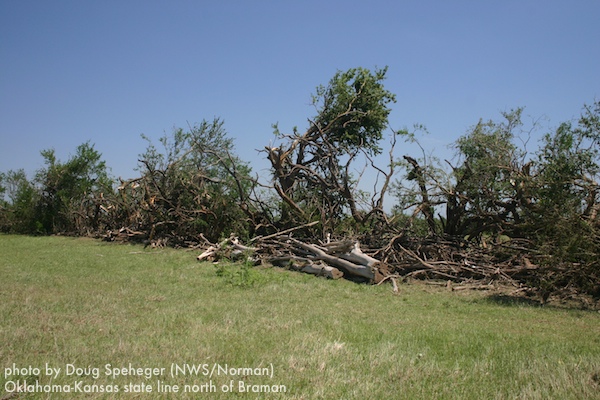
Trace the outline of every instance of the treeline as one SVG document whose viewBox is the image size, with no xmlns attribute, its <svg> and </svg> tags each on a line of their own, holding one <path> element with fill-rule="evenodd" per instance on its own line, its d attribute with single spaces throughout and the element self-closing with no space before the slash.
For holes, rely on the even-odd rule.
<svg viewBox="0 0 600 400">
<path fill-rule="evenodd" d="M 149 140 L 145 151 L 138 156 L 138 177 L 126 180 L 111 178 L 106 164 L 92 143 L 81 144 L 67 161 L 58 161 L 53 150 L 41 151 L 45 166 L 30 178 L 21 170 L 0 173 L 0 231 L 9 233 L 89 235 L 109 237 L 123 231 L 136 233 L 135 237 L 152 244 L 190 247 L 204 241 L 215 242 L 232 234 L 247 239 L 301 226 L 294 234 L 315 240 L 346 237 L 358 238 L 372 248 L 381 248 L 393 242 L 416 248 L 425 259 L 434 257 L 416 243 L 423 240 L 450 243 L 457 248 L 488 249 L 490 263 L 518 256 L 543 267 L 530 284 L 552 288 L 573 287 L 600 298 L 600 201 L 598 180 L 600 169 L 600 101 L 584 106 L 578 122 L 566 122 L 546 134 L 539 143 L 531 143 L 531 128 L 523 124 L 521 108 L 503 113 L 499 120 L 479 121 L 454 143 L 455 161 L 438 160 L 423 150 L 422 154 L 403 154 L 398 144 L 417 140 L 414 131 L 390 129 L 387 121 L 395 95 L 384 88 L 386 69 L 373 71 L 357 68 L 337 73 L 326 86 L 318 86 L 312 101 L 317 114 L 308 119 L 308 130 L 283 133 L 274 125 L 277 144 L 261 150 L 272 166 L 270 178 L 256 177 L 249 163 L 239 158 L 221 120 L 205 121 L 186 130 L 178 128 L 155 143 Z M 362 176 L 370 176 L 372 190 L 366 191 Z M 383 207 L 385 202 L 393 202 L 393 209 Z"/>
</svg>

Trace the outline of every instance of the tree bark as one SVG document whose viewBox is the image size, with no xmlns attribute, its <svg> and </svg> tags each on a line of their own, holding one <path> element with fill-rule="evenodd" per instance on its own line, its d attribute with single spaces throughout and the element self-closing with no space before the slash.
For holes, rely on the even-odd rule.
<svg viewBox="0 0 600 400">
<path fill-rule="evenodd" d="M 324 261 L 331 265 L 348 272 L 349 274 L 354 275 L 372 280 L 376 277 L 372 267 L 363 265 L 359 265 L 335 256 L 328 254 L 316 246 L 304 243 L 293 238 L 289 238 L 290 241 L 303 249 L 314 254 L 314 259 Z"/>
<path fill-rule="evenodd" d="M 277 257 L 269 260 L 272 264 L 278 266 L 318 276 L 323 276 L 332 279 L 338 279 L 343 277 L 345 275 L 339 269 L 320 263 L 314 263 L 310 260 L 306 258 L 291 256 L 286 256 L 284 257 Z"/>
</svg>

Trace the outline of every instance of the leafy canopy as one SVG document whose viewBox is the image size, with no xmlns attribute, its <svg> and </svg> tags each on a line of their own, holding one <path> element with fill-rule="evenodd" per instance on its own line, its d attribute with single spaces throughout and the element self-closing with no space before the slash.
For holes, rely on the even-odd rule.
<svg viewBox="0 0 600 400">
<path fill-rule="evenodd" d="M 396 101 L 395 95 L 384 88 L 383 83 L 388 68 L 379 69 L 374 72 L 361 67 L 349 69 L 345 72 L 338 71 L 327 86 L 319 86 L 313 96 L 313 105 L 318 109 L 318 116 L 313 120 L 317 131 L 316 134 L 323 134 L 330 141 L 353 149 L 362 148 L 372 155 L 382 152 L 378 142 L 382 139 L 382 132 L 386 129 L 388 122 L 388 116 L 391 110 L 387 105 Z"/>
</svg>

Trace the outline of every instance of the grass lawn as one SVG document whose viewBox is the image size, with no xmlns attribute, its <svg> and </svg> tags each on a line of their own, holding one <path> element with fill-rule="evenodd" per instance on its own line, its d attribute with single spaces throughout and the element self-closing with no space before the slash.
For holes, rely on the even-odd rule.
<svg viewBox="0 0 600 400">
<path fill-rule="evenodd" d="M 193 252 L 169 249 L 153 250 L 138 246 L 109 244 L 94 240 L 59 237 L 0 236 L 0 400 L 18 387 L 29 391 L 17 397 L 24 399 L 178 399 L 182 398 L 359 399 L 600 399 L 600 312 L 493 301 L 486 292 L 452 292 L 423 285 L 400 285 L 400 295 L 394 295 L 389 286 L 367 286 L 344 281 L 332 281 L 274 268 L 243 269 L 240 265 L 226 265 L 219 270 L 211 263 L 198 263 Z"/>
</svg>

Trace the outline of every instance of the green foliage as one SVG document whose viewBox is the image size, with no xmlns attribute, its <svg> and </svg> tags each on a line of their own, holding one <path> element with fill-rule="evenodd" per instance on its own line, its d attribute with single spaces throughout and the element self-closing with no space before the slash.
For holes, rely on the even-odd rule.
<svg viewBox="0 0 600 400">
<path fill-rule="evenodd" d="M 88 228 L 98 229 L 100 215 L 98 199 L 112 191 L 112 182 L 107 173 L 105 162 L 101 160 L 101 156 L 89 142 L 77 147 L 76 152 L 68 161 L 63 163 L 57 160 L 54 150 L 43 150 L 41 154 L 46 166 L 38 172 L 32 181 L 28 180 L 23 170 L 6 172 L 0 175 L 0 184 L 3 188 L 4 196 L 0 210 L 0 225 L 2 230 L 17 233 L 87 233 Z"/>
<path fill-rule="evenodd" d="M 580 125 L 576 128 L 572 127 L 570 123 L 564 123 L 552 134 L 547 134 L 544 138 L 543 146 L 538 154 L 538 163 L 540 171 L 540 179 L 542 183 L 539 189 L 540 196 L 543 201 L 542 206 L 547 209 L 551 208 L 560 213 L 571 213 L 576 212 L 581 213 L 589 201 L 590 190 L 597 190 L 597 184 L 594 180 L 600 169 L 599 163 L 600 135 L 597 127 L 595 130 L 586 128 L 585 121 L 595 116 L 584 116 L 580 121 Z"/>
<path fill-rule="evenodd" d="M 151 239 L 167 236 L 173 237 L 178 242 L 197 240 L 199 233 L 214 241 L 233 232 L 243 237 L 248 230 L 243 207 L 253 187 L 253 181 L 250 177 L 251 168 L 233 154 L 233 142 L 227 135 L 221 120 L 216 119 L 211 122 L 206 121 L 185 131 L 180 128 L 174 129 L 171 135 L 162 137 L 159 141 L 162 147 L 159 151 L 148 138 L 148 146 L 145 153 L 139 155 L 141 178 L 123 184 L 121 191 L 121 197 L 124 209 L 137 210 L 135 219 L 128 223 L 150 232 Z"/>
<path fill-rule="evenodd" d="M 162 244 L 187 246 L 206 240 L 215 242 L 233 233 L 242 238 L 305 225 L 294 234 L 315 237 L 356 235 L 384 240 L 391 234 L 440 237 L 485 246 L 485 242 L 499 243 L 520 239 L 534 252 L 547 255 L 547 263 L 572 263 L 578 278 L 539 276 L 540 285 L 577 285 L 595 293 L 593 281 L 600 277 L 600 101 L 585 107 L 579 121 L 566 122 L 544 136 L 537 153 L 527 153 L 528 136 L 523 140 L 522 108 L 503 113 L 501 120 L 480 121 L 454 143 L 459 162 L 449 168 L 423 150 L 422 158 L 395 159 L 394 147 L 398 134 L 416 142 L 414 132 L 391 132 L 388 170 L 376 167 L 376 156 L 382 154 L 381 142 L 395 96 L 382 86 L 388 69 L 355 68 L 337 72 L 326 86 L 318 86 L 312 100 L 317 112 L 303 135 L 294 126 L 292 134 L 283 134 L 275 124 L 273 128 L 281 145 L 265 148 L 273 173 L 273 186 L 261 185 L 252 177 L 250 165 L 239 158 L 221 120 L 205 121 L 186 130 L 177 128 L 154 143 L 148 137 L 146 150 L 139 156 L 138 177 L 120 183 L 116 191 L 100 153 L 88 142 L 80 145 L 66 162 L 59 161 L 53 149 L 41 151 L 45 166 L 30 181 L 23 170 L 0 173 L 0 231 L 18 233 L 61 233 L 84 235 L 114 231 L 133 232 L 143 240 L 160 240 Z M 216 272 L 234 286 L 252 285 L 254 271 L 248 266 L 232 269 L 220 269 Z M 399 200 L 391 216 L 384 211 L 383 197 L 397 166 L 406 170 L 404 179 L 391 188 Z M 376 173 L 374 195 L 360 189 L 360 178 Z"/>
<path fill-rule="evenodd" d="M 248 288 L 253 287 L 263 281 L 263 276 L 255 269 L 253 264 L 249 261 L 242 263 L 232 263 L 222 262 L 215 265 L 215 272 L 218 277 L 222 278 L 224 282 L 228 285 L 239 288 Z"/>
<path fill-rule="evenodd" d="M 272 166 L 276 192 L 281 198 L 278 226 L 289 227 L 320 221 L 320 228 L 314 227 L 311 234 L 318 234 L 316 229 L 322 229 L 321 233 L 335 231 L 342 226 L 345 218 L 350 214 L 355 224 L 364 225 L 368 212 L 360 208 L 366 195 L 357 189 L 359 177 L 355 174 L 357 163 L 372 164 L 372 156 L 381 153 L 380 143 L 384 130 L 388 127 L 389 103 L 395 102 L 395 96 L 383 87 L 387 67 L 373 72 L 363 68 L 352 68 L 345 72 L 338 71 L 327 86 L 319 86 L 312 100 L 318 115 L 310 120 L 310 126 L 304 134 L 300 134 L 295 127 L 292 134 L 283 135 L 275 124 L 275 133 L 282 142 L 279 146 L 266 148 Z"/>
<path fill-rule="evenodd" d="M 53 149 L 43 150 L 41 154 L 47 166 L 36 173 L 35 181 L 40 189 L 40 196 L 36 211 L 40 222 L 45 233 L 67 232 L 76 233 L 83 233 L 88 223 L 84 220 L 95 215 L 96 220 L 91 223 L 97 225 L 98 214 L 91 209 L 97 209 L 95 197 L 112 190 L 112 181 L 108 175 L 105 162 L 101 158 L 101 154 L 95 149 L 93 145 L 88 142 L 77 147 L 76 152 L 69 160 L 63 163 L 57 160 Z"/>
<path fill-rule="evenodd" d="M 598 184 L 600 168 L 600 131 L 598 121 L 600 117 L 600 102 L 596 102 L 593 107 L 586 106 L 577 126 L 573 127 L 570 123 L 562 123 L 555 132 L 544 137 L 542 146 L 537 155 L 538 174 L 535 187 L 536 202 L 535 215 L 537 226 L 535 233 L 539 241 L 545 244 L 549 252 L 559 255 L 561 259 L 576 262 L 595 262 L 600 252 L 600 242 L 599 238 L 600 220 L 598 214 L 600 206 L 600 185 Z"/>
<path fill-rule="evenodd" d="M 522 108 L 507 113 L 503 113 L 504 121 L 500 122 L 489 121 L 484 123 L 480 121 L 468 134 L 458 139 L 456 143 L 456 148 L 463 160 L 462 165 L 454 170 L 457 191 L 466 202 L 465 207 L 465 217 L 472 220 L 478 219 L 479 228 L 486 230 L 492 229 L 492 225 L 499 224 L 498 217 L 510 213 L 510 201 L 514 196 L 518 169 L 524 157 L 524 153 L 517 148 L 514 143 L 515 135 L 514 130 L 522 126 L 521 118 Z M 502 229 L 498 225 L 496 229 Z"/>
<path fill-rule="evenodd" d="M 600 277 L 600 191 L 600 103 L 596 102 L 593 106 L 586 106 L 577 124 L 563 123 L 554 131 L 545 135 L 536 154 L 527 154 L 526 147 L 530 137 L 523 138 L 522 110 L 518 109 L 502 114 L 504 120 L 480 122 L 458 139 L 455 145 L 460 163 L 445 174 L 448 178 L 441 177 L 439 171 L 426 164 L 421 168 L 412 158 L 413 167 L 405 179 L 419 182 L 420 191 L 408 190 L 401 183 L 396 186 L 400 209 L 414 208 L 415 213 L 409 222 L 418 221 L 421 213 L 433 204 L 447 213 L 445 218 L 439 217 L 445 236 L 485 247 L 489 244 L 502 246 L 502 242 L 509 242 L 514 239 L 525 242 L 531 253 L 527 257 L 545 256 L 536 258 L 536 263 L 545 266 L 529 284 L 547 293 L 551 289 L 575 287 L 596 297 L 600 291 L 597 284 Z M 566 272 L 555 273 L 558 264 Z M 437 224 L 430 231 L 437 232 Z M 505 253 L 501 250 L 495 256 Z"/>
<path fill-rule="evenodd" d="M 562 251 L 563 255 L 579 253 L 574 248 L 581 247 L 583 242 L 576 238 L 580 236 L 595 237 L 590 231 L 597 222 L 598 198 L 598 185 L 600 136 L 598 126 L 600 107 L 597 102 L 593 107 L 586 107 L 577 127 L 569 123 L 563 123 L 553 132 L 545 135 L 535 158 L 527 159 L 526 151 L 515 145 L 515 132 L 522 126 L 520 109 L 503 114 L 505 120 L 499 123 L 495 122 L 479 123 L 468 134 L 457 140 L 456 147 L 463 164 L 453 169 L 455 184 L 448 190 L 448 213 L 454 213 L 454 233 L 475 237 L 485 232 L 495 234 L 505 233 L 513 237 L 524 236 L 542 243 L 551 243 L 555 250 L 562 247 L 570 250 Z"/>
<path fill-rule="evenodd" d="M 353 68 L 343 72 L 339 70 L 326 87 L 319 86 L 313 98 L 313 104 L 317 107 L 318 113 L 313 122 L 320 132 L 324 132 L 330 141 L 352 149 L 363 148 L 373 155 L 382 151 L 378 143 L 382 138 L 382 133 L 387 127 L 390 110 L 388 104 L 395 101 L 395 95 L 385 89 L 382 82 L 385 78 L 387 68 L 377 70 L 373 73 L 367 69 L 361 68 Z"/>
<path fill-rule="evenodd" d="M 39 230 L 39 225 L 36 220 L 35 209 L 39 196 L 33 183 L 28 180 L 23 169 L 16 171 L 9 171 L 5 173 L 0 173 L 0 193 L 2 196 L 0 199 L 0 231 L 16 233 L 35 233 Z"/>
</svg>

